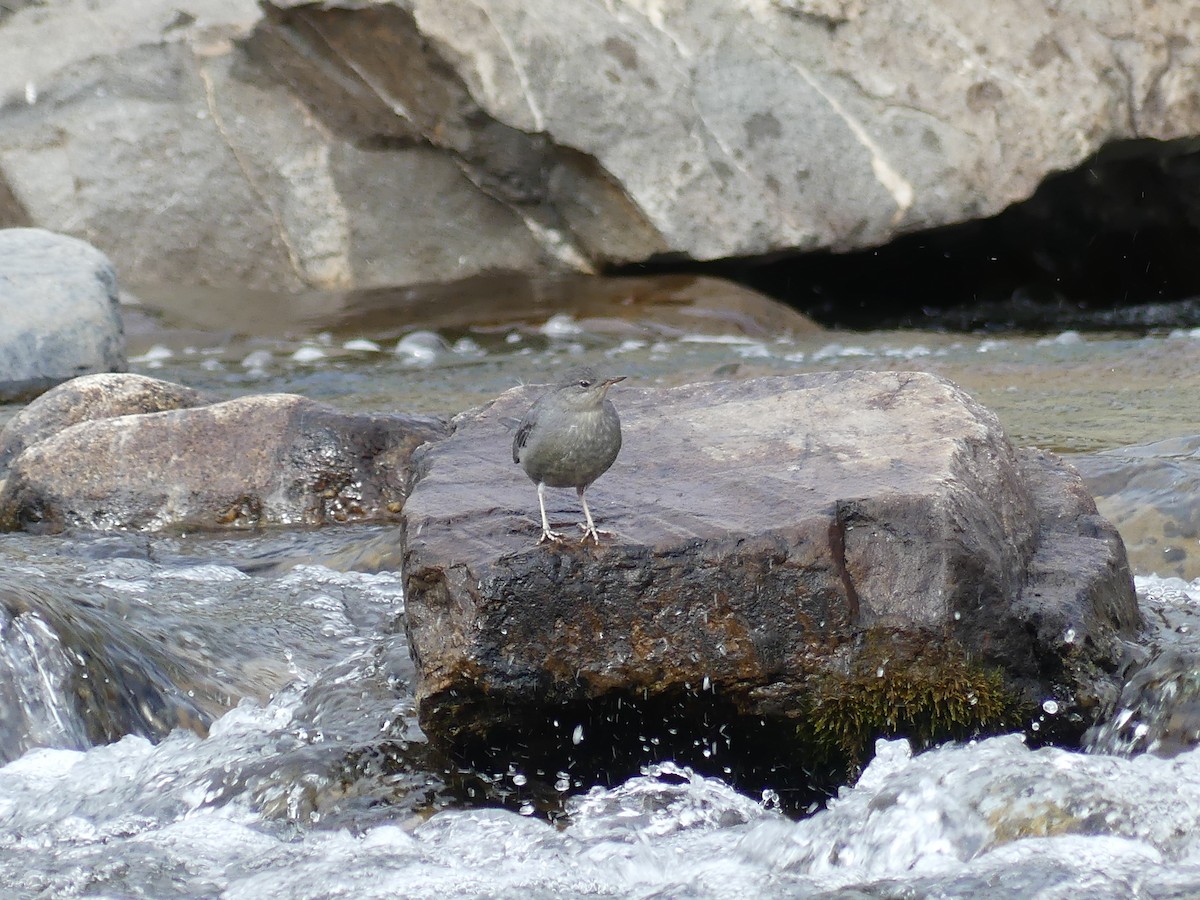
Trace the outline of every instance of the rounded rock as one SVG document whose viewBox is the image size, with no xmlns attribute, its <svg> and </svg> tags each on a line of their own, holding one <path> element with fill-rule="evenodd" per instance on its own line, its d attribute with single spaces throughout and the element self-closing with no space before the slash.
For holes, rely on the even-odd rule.
<svg viewBox="0 0 1200 900">
<path fill-rule="evenodd" d="M 105 254 L 83 241 L 35 228 L 0 229 L 0 317 L 6 324 L 0 336 L 0 402 L 26 399 L 70 378 L 89 373 L 121 371 L 127 368 L 115 270 Z"/>
</svg>

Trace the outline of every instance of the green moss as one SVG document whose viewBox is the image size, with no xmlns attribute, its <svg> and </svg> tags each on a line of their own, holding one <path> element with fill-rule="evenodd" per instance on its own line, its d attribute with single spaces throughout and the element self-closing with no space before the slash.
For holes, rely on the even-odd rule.
<svg viewBox="0 0 1200 900">
<path fill-rule="evenodd" d="M 809 685 L 809 709 L 799 738 L 813 750 L 817 762 L 844 766 L 849 773 L 858 769 L 869 758 L 875 739 L 882 737 L 907 737 L 919 750 L 944 740 L 965 739 L 986 733 L 995 733 L 1015 727 L 1020 721 L 1020 704 L 999 670 L 973 663 L 956 644 L 919 639 L 910 635 L 876 634 L 864 638 L 847 673 L 826 672 L 813 676 Z"/>
<path fill-rule="evenodd" d="M 1003 808 L 991 811 L 986 817 L 993 832 L 993 843 L 999 845 L 1028 838 L 1049 837 L 1071 834 L 1084 834 L 1095 831 L 1095 824 L 1072 811 L 1049 801 L 1028 800 L 1006 804 Z"/>
</svg>

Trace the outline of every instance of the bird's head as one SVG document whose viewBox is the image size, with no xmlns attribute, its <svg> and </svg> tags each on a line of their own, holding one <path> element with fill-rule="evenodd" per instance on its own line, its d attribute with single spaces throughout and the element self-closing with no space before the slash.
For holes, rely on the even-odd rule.
<svg viewBox="0 0 1200 900">
<path fill-rule="evenodd" d="M 586 409 L 600 407 L 612 385 L 624 380 L 625 376 L 602 378 L 591 368 L 580 367 L 569 370 L 555 388 L 559 398 L 573 408 Z"/>
</svg>

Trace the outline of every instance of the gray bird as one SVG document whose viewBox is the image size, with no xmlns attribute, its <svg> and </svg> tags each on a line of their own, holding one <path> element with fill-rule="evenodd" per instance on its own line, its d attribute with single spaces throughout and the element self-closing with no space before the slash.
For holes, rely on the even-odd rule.
<svg viewBox="0 0 1200 900">
<path fill-rule="evenodd" d="M 563 540 L 563 536 L 551 530 L 545 510 L 544 487 L 575 487 L 586 519 L 582 543 L 590 536 L 598 545 L 599 536 L 585 498 L 585 490 L 613 464 L 620 450 L 622 441 L 619 416 L 607 394 L 612 385 L 623 380 L 624 376 L 601 380 L 590 368 L 576 368 L 566 373 L 563 380 L 537 399 L 519 424 L 513 443 L 513 458 L 536 484 L 542 523 L 542 535 L 538 542 Z"/>
</svg>

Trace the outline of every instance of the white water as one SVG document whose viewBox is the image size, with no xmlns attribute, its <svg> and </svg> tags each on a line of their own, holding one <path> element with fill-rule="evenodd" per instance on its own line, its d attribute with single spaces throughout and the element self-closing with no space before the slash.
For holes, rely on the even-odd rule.
<svg viewBox="0 0 1200 900">
<path fill-rule="evenodd" d="M 563 828 L 503 810 L 445 810 L 428 818 L 374 825 L 358 833 L 319 830 L 264 818 L 244 794 L 226 799 L 214 785 L 229 768 L 269 760 L 278 734 L 288 726 L 297 695 L 291 693 L 262 708 L 249 703 L 223 717 L 207 740 L 180 731 L 156 747 L 137 737 L 87 751 L 34 750 L 0 771 L 0 886 L 16 894 L 188 897 L 472 897 L 601 895 L 647 897 L 832 896 L 853 885 L 873 896 L 1054 897 L 1082 892 L 1089 897 L 1159 896 L 1200 887 L 1200 752 L 1188 752 L 1172 760 L 1091 756 L 1052 749 L 1029 751 L 1015 735 L 942 748 L 911 758 L 904 742 L 885 742 L 857 785 L 810 819 L 796 823 L 710 779 L 677 775 L 669 765 L 612 790 L 597 789 L 573 802 L 571 824 Z"/>
<path fill-rule="evenodd" d="M 370 689 L 372 662 L 387 639 L 362 610 L 400 609 L 395 576 L 348 574 L 309 565 L 263 580 L 271 592 L 287 590 L 298 609 L 279 639 L 305 634 L 317 643 L 291 681 L 267 703 L 245 700 L 215 721 L 207 738 L 178 728 L 157 745 L 137 736 L 89 749 L 30 749 L 0 770 L 0 892 L 5 896 L 297 897 L 639 897 L 852 896 L 979 897 L 1155 897 L 1200 892 L 1200 750 L 1166 759 L 1146 753 L 1132 758 L 1027 747 L 1017 735 L 941 747 L 913 757 L 904 741 L 880 742 L 876 757 L 855 785 L 807 820 L 793 821 L 774 809 L 772 799 L 741 796 L 723 783 L 664 764 L 611 790 L 598 788 L 569 800 L 563 827 L 501 809 L 441 809 L 428 815 L 409 802 L 417 782 L 364 767 L 340 767 L 349 734 L 356 745 L 396 731 L 396 718 L 412 717 L 402 686 L 384 698 Z M 246 588 L 237 570 L 208 565 L 171 568 L 127 559 L 97 565 L 113 595 L 193 584 L 209 598 L 209 613 Z M 1199 587 L 1141 578 L 1138 586 L 1163 602 L 1194 603 Z M 351 686 L 349 708 L 334 688 Z M 53 659 L 53 641 L 36 655 Z M 79 743 L 65 731 L 62 744 Z"/>
</svg>

